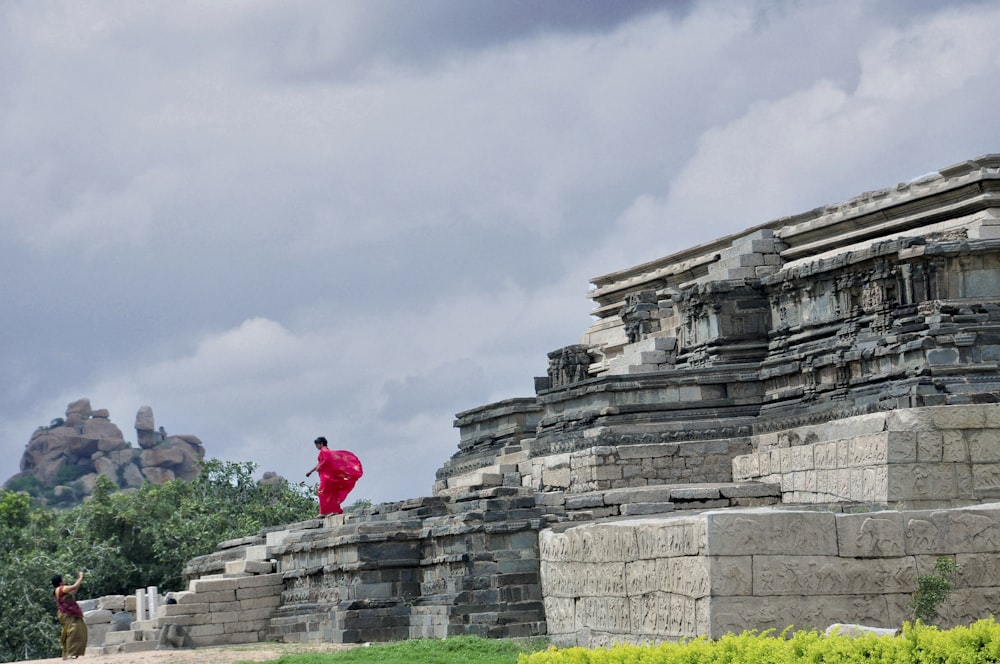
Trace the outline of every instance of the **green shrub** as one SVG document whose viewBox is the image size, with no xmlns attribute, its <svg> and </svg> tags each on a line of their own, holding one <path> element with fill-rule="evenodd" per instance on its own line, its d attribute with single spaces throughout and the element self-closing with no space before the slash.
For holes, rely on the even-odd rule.
<svg viewBox="0 0 1000 664">
<path fill-rule="evenodd" d="M 519 655 L 518 664 L 874 664 L 915 664 L 919 663 L 994 664 L 1000 660 L 1000 626 L 991 618 L 943 632 L 936 627 L 919 623 L 906 623 L 900 636 L 867 634 L 857 637 L 834 634 L 829 636 L 814 630 L 803 630 L 788 634 L 746 632 L 739 635 L 728 634 L 717 640 L 700 638 L 684 642 L 639 646 L 620 645 L 609 648 L 586 649 L 578 647 L 562 648 L 551 647 L 546 651 Z"/>
<path fill-rule="evenodd" d="M 35 475 L 27 474 L 13 478 L 7 482 L 4 488 L 12 492 L 23 492 L 35 497 L 39 497 L 41 490 L 41 486 L 38 479 Z"/>
<path fill-rule="evenodd" d="M 938 608 L 953 588 L 954 581 L 961 568 L 953 558 L 942 556 L 937 558 L 934 566 L 935 574 L 918 577 L 917 586 L 911 601 L 911 607 L 914 619 L 927 623 L 936 623 L 938 616 Z"/>
<path fill-rule="evenodd" d="M 51 484 L 54 485 L 67 485 L 79 479 L 90 472 L 90 468 L 86 465 L 71 463 L 64 463 L 57 470 Z"/>
</svg>

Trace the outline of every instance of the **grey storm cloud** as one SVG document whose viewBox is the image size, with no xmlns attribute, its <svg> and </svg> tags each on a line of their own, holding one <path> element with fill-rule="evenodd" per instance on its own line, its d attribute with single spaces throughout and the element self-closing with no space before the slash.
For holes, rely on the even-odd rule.
<svg viewBox="0 0 1000 664">
<path fill-rule="evenodd" d="M 296 480 L 315 462 L 310 440 L 321 434 L 359 452 L 367 470 L 358 494 L 379 502 L 429 493 L 435 471 L 458 447 L 453 414 L 494 400 L 530 396 L 552 350 L 578 341 L 590 322 L 589 279 L 774 219 L 896 183 L 1000 147 L 995 115 L 1000 87 L 1000 9 L 995 2 L 775 1 L 600 2 L 447 0 L 420 2 L 40 2 L 0 4 L 0 445 L 0 481 L 12 475 L 33 430 L 64 414 L 67 403 L 87 396 L 130 436 L 136 409 L 150 404 L 160 427 L 201 437 L 211 457 L 252 462 Z"/>
<path fill-rule="evenodd" d="M 446 418 L 452 415 L 455 404 L 466 403 L 471 407 L 482 405 L 489 394 L 485 388 L 487 377 L 483 368 L 467 358 L 436 367 L 424 374 L 390 381 L 384 387 L 385 401 L 379 412 L 379 419 L 387 421 L 406 421 L 422 412 L 439 413 Z"/>
</svg>

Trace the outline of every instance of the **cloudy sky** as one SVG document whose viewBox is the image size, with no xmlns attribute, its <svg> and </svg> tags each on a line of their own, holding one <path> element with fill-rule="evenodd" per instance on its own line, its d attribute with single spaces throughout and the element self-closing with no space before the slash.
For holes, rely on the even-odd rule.
<svg viewBox="0 0 1000 664">
<path fill-rule="evenodd" d="M 846 199 L 1000 149 L 1000 1 L 684 1 L 566 0 L 108 1 L 0 1 L 0 482 L 14 474 L 33 430 L 63 415 L 69 402 L 86 396 L 135 442 L 135 412 L 147 404 L 168 433 L 198 435 L 212 458 L 249 461 L 298 481 L 314 462 L 313 438 L 320 434 L 362 456 L 367 472 L 353 496 L 381 502 L 430 494 L 435 472 L 457 449 L 456 413 L 500 399 L 533 395 L 533 377 L 545 375 L 548 351 L 577 342 L 590 322 L 589 279 L 770 220 Z"/>
</svg>

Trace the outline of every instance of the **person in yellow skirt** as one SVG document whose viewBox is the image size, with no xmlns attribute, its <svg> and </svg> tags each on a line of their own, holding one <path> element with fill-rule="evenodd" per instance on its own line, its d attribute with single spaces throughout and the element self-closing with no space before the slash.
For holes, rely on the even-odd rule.
<svg viewBox="0 0 1000 664">
<path fill-rule="evenodd" d="M 58 618 L 62 627 L 61 635 L 62 655 L 63 659 L 75 658 L 84 655 L 86 650 L 88 637 L 87 627 L 84 621 L 83 612 L 75 599 L 75 593 L 79 590 L 83 577 L 83 572 L 79 571 L 76 582 L 70 585 L 64 585 L 62 575 L 53 576 L 52 581 L 57 608 Z"/>
</svg>

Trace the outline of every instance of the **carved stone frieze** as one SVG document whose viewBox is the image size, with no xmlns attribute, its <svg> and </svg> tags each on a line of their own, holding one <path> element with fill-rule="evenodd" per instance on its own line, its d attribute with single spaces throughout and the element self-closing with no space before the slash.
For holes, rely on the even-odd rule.
<svg viewBox="0 0 1000 664">
<path fill-rule="evenodd" d="M 659 330 L 659 322 L 657 314 L 659 309 L 656 291 L 652 289 L 648 289 L 629 294 L 626 298 L 619 314 L 625 329 L 625 333 L 630 344 L 642 340 L 647 335 Z"/>
<path fill-rule="evenodd" d="M 549 361 L 548 374 L 550 388 L 556 388 L 577 383 L 587 378 L 591 359 L 586 346 L 577 344 L 564 347 L 548 354 Z"/>
</svg>

